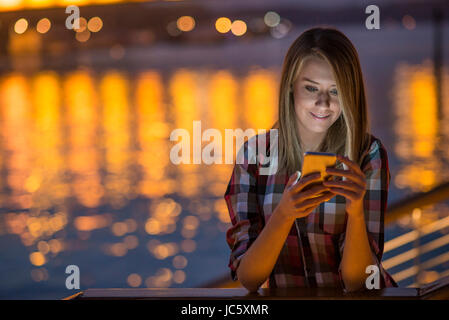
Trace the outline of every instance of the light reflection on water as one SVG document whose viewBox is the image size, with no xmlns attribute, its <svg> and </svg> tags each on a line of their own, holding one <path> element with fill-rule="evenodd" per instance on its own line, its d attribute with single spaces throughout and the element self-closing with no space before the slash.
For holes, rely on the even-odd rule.
<svg viewBox="0 0 449 320">
<path fill-rule="evenodd" d="M 0 280 L 4 289 L 0 296 L 9 297 L 19 283 L 37 297 L 41 294 L 56 297 L 66 296 L 72 293 L 64 289 L 66 265 L 77 264 L 81 271 L 81 288 L 96 287 L 161 287 L 194 286 L 227 272 L 228 253 L 224 234 L 230 224 L 223 196 L 233 165 L 173 165 L 170 161 L 170 132 L 176 128 L 186 128 L 193 137 L 192 122 L 201 119 L 202 130 L 213 127 L 223 133 L 226 128 L 270 128 L 277 116 L 277 85 L 280 72 L 279 68 L 252 68 L 242 75 L 236 75 L 232 70 L 194 69 L 182 68 L 167 76 L 156 70 L 144 70 L 134 76 L 112 69 L 100 74 L 86 68 L 63 74 L 47 71 L 28 76 L 18 73 L 5 74 L 0 81 L 2 154 L 0 161 L 2 167 L 1 194 L 0 240 L 3 246 Z M 389 157 L 399 162 L 399 167 L 391 167 L 393 190 L 424 191 L 449 178 L 446 171 L 449 154 L 447 146 L 449 132 L 443 124 L 449 115 L 448 98 L 444 99 L 444 119 L 438 119 L 431 65 L 425 62 L 421 65 L 400 64 L 395 71 L 393 106 L 395 138 L 394 150 L 389 150 Z M 423 211 L 423 221 L 436 219 L 443 213 L 433 206 Z M 402 228 L 411 228 L 413 223 L 409 217 L 398 222 Z"/>
<path fill-rule="evenodd" d="M 447 70 L 444 74 L 443 82 L 446 86 L 442 88 L 443 97 L 441 115 L 440 120 L 435 92 L 435 79 L 433 73 L 433 65 L 429 60 L 425 60 L 421 65 L 411 65 L 403 63 L 398 65 L 395 73 L 394 108 L 396 122 L 394 127 L 396 137 L 396 141 L 394 149 L 395 155 L 401 162 L 393 177 L 393 182 L 398 189 L 406 189 L 415 192 L 424 192 L 449 179 L 448 165 L 449 159 L 449 131 L 446 124 L 449 120 L 449 101 L 447 95 L 449 87 Z M 447 215 L 447 205 L 439 204 L 436 208 L 432 206 L 423 211 L 421 218 L 423 224 Z M 414 224 L 410 215 L 401 220 L 399 224 L 408 225 Z"/>
<path fill-rule="evenodd" d="M 86 68 L 62 74 L 52 72 L 41 72 L 31 76 L 18 73 L 4 75 L 0 83 L 2 120 L 2 165 L 3 169 L 0 230 L 2 242 L 26 247 L 26 254 L 17 255 L 11 249 L 5 253 L 20 260 L 21 277 L 32 289 L 34 280 L 40 288 L 61 286 L 65 265 L 75 264 L 81 268 L 81 287 L 121 287 L 132 286 L 165 287 L 188 284 L 189 273 L 198 268 L 191 262 L 194 256 L 201 259 L 209 250 L 220 255 L 224 242 L 223 234 L 229 225 L 229 218 L 223 196 L 232 169 L 232 165 L 172 165 L 169 158 L 170 147 L 169 134 L 174 128 L 186 128 L 192 136 L 192 121 L 201 120 L 203 129 L 215 128 L 223 132 L 225 128 L 249 127 L 264 128 L 272 124 L 276 116 L 275 97 L 276 73 L 272 70 L 256 68 L 240 79 L 227 70 L 203 70 L 179 69 L 165 80 L 157 70 L 145 70 L 133 77 L 114 69 L 99 75 Z M 7 290 L 15 287 L 17 281 L 8 276 L 5 280 Z M 103 280 L 104 268 L 115 275 Z M 118 258 L 126 262 L 126 269 L 117 265 Z M 238 108 L 248 110 L 239 116 Z"/>
<path fill-rule="evenodd" d="M 396 107 L 394 108 L 397 120 L 395 128 L 395 132 L 398 138 L 395 148 L 395 153 L 404 163 L 396 175 L 395 182 L 399 188 L 410 188 L 414 191 L 427 191 L 440 181 L 448 180 L 448 173 L 443 168 L 449 159 L 448 138 L 448 130 L 445 124 L 449 119 L 449 104 L 447 99 L 443 99 L 442 113 L 443 119 L 439 119 L 437 102 L 435 96 L 435 84 L 432 65 L 428 60 L 423 65 L 415 66 L 404 64 L 398 65 L 395 82 L 397 87 L 395 101 Z M 443 95 L 448 91 L 443 89 Z M 447 80 L 442 82 L 447 84 Z"/>
</svg>

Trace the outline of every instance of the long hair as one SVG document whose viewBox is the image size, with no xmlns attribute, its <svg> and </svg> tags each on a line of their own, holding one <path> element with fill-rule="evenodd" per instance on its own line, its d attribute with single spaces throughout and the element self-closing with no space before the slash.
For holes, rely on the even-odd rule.
<svg viewBox="0 0 449 320">
<path fill-rule="evenodd" d="M 369 135 L 367 107 L 363 78 L 357 51 L 349 39 L 341 32 L 333 28 L 317 27 L 305 31 L 292 43 L 284 59 L 279 94 L 279 120 L 271 127 L 279 129 L 279 167 L 289 175 L 297 170 L 301 170 L 304 149 L 302 150 L 298 134 L 293 92 L 293 85 L 307 57 L 313 56 L 323 59 L 328 62 L 331 67 L 336 83 L 339 101 L 342 112 L 340 116 L 327 131 L 325 136 L 317 151 L 328 152 L 343 155 L 360 165 L 362 155 L 367 147 Z"/>
</svg>

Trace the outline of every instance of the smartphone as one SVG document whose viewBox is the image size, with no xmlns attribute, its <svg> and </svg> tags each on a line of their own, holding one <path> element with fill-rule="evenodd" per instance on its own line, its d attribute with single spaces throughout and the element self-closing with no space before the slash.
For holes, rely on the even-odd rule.
<svg viewBox="0 0 449 320">
<path fill-rule="evenodd" d="M 302 168 L 301 177 L 303 177 L 309 174 L 319 172 L 321 173 L 321 177 L 318 181 L 308 185 L 306 189 L 308 189 L 315 185 L 320 184 L 324 181 L 330 180 L 331 175 L 326 172 L 326 167 L 334 167 L 337 159 L 336 154 L 331 153 L 317 152 L 305 152 L 304 156 Z M 317 197 L 323 194 L 316 194 Z"/>
</svg>

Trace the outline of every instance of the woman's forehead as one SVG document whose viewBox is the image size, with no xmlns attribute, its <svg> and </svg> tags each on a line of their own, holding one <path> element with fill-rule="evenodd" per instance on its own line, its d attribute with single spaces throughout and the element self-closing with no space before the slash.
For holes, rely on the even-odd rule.
<svg viewBox="0 0 449 320">
<path fill-rule="evenodd" d="M 332 67 L 324 60 L 313 57 L 306 59 L 303 63 L 302 68 L 299 70 L 298 77 L 301 81 L 307 79 L 318 83 L 327 82 L 325 83 L 332 82 L 335 84 L 335 80 L 333 74 Z"/>
</svg>

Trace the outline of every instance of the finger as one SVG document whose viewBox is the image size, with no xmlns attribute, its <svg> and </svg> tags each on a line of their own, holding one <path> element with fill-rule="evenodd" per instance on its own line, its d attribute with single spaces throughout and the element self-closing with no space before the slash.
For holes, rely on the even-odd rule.
<svg viewBox="0 0 449 320">
<path fill-rule="evenodd" d="M 350 168 L 356 172 L 360 174 L 362 173 L 362 172 L 359 166 L 355 163 L 346 157 L 339 155 L 337 155 L 337 159 L 342 162 L 344 163 Z"/>
<path fill-rule="evenodd" d="M 291 188 L 291 191 L 294 193 L 298 192 L 308 185 L 314 182 L 319 180 L 321 177 L 321 173 L 319 172 L 315 173 L 312 173 L 308 175 L 301 178 L 298 183 Z"/>
<path fill-rule="evenodd" d="M 309 208 L 309 207 L 313 207 L 316 206 L 325 201 L 327 201 L 335 196 L 336 195 L 331 192 L 325 192 L 324 194 L 318 197 L 310 199 L 304 201 L 299 204 L 295 205 L 295 209 L 296 208 L 300 210 L 305 210 Z"/>
<path fill-rule="evenodd" d="M 340 188 L 330 188 L 331 192 L 348 198 L 351 200 L 358 200 L 359 197 L 354 192 Z"/>
<path fill-rule="evenodd" d="M 357 174 L 351 171 L 338 169 L 337 169 L 330 168 L 326 169 L 326 172 L 332 175 L 345 177 L 349 179 L 362 187 L 366 185 L 365 184 L 364 178 L 362 178 Z"/>
<path fill-rule="evenodd" d="M 307 216 L 317 208 L 320 203 L 324 202 L 329 200 L 335 196 L 335 194 L 329 193 L 327 194 L 330 194 L 322 197 L 321 197 L 322 199 L 317 203 L 315 203 L 301 209 L 298 209 L 297 212 L 300 215 L 297 217 L 303 217 Z"/>
<path fill-rule="evenodd" d="M 295 184 L 295 181 L 296 183 L 299 176 L 299 171 L 297 171 L 291 175 L 288 181 L 286 188 L 288 188 Z"/>
<path fill-rule="evenodd" d="M 324 184 L 321 184 L 314 186 L 307 190 L 303 190 L 293 195 L 293 199 L 294 199 L 296 203 L 307 200 L 307 199 L 315 196 L 326 191 L 329 191 L 329 187 L 322 185 Z"/>
<path fill-rule="evenodd" d="M 310 203 L 312 204 L 305 204 L 305 207 L 303 208 L 307 209 L 310 207 L 315 207 L 322 203 L 323 202 L 325 202 L 335 197 L 335 194 L 331 192 L 325 192 L 324 194 L 320 196 L 313 199 L 309 199 L 311 200 Z"/>
<path fill-rule="evenodd" d="M 296 217 L 298 218 L 302 218 L 307 216 L 317 207 L 315 206 L 311 207 L 310 208 L 305 210 L 301 210 L 301 211 L 297 213 Z"/>
<path fill-rule="evenodd" d="M 323 182 L 323 185 L 330 188 L 333 187 L 346 189 L 353 192 L 358 193 L 363 191 L 362 187 L 359 185 L 349 181 L 327 181 Z"/>
</svg>

